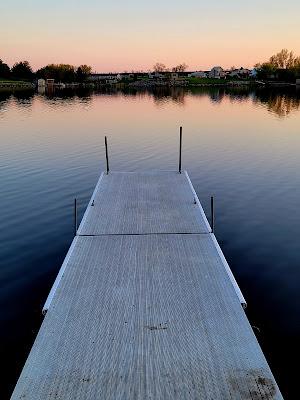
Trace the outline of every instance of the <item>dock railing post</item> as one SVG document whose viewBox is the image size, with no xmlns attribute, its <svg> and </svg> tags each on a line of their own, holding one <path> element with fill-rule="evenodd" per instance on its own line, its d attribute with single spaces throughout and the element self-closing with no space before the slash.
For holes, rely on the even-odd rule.
<svg viewBox="0 0 300 400">
<path fill-rule="evenodd" d="M 214 232 L 215 219 L 214 210 L 214 198 L 215 197 L 211 196 L 211 229 L 213 234 Z"/>
<path fill-rule="evenodd" d="M 106 135 L 105 137 L 105 145 L 106 161 L 106 172 L 107 176 L 109 172 L 109 167 L 108 154 L 107 139 Z"/>
<path fill-rule="evenodd" d="M 74 238 L 77 234 L 78 221 L 77 206 L 77 200 L 75 197 L 74 202 Z"/>
<path fill-rule="evenodd" d="M 180 140 L 179 155 L 179 172 L 181 175 L 181 170 L 182 154 L 182 127 L 180 127 Z"/>
</svg>

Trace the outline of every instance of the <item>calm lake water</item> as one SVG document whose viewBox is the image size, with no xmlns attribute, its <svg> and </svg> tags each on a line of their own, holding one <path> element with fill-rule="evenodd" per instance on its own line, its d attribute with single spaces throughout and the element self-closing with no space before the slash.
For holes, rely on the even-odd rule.
<svg viewBox="0 0 300 400">
<path fill-rule="evenodd" d="M 105 166 L 103 142 L 104 135 L 108 135 L 111 169 L 125 171 L 177 168 L 179 126 L 183 125 L 183 165 L 188 172 L 208 216 L 210 195 L 214 194 L 216 202 L 216 235 L 234 274 L 248 303 L 247 314 L 283 394 L 290 399 L 299 398 L 298 372 L 292 364 L 299 360 L 300 314 L 300 90 L 292 89 L 287 91 L 210 89 L 199 88 L 191 90 L 179 89 L 150 92 L 60 92 L 47 96 L 31 93 L 0 93 L 0 116 L 1 150 L 0 174 L 1 192 L 0 198 L 1 218 L 0 263 L 0 352 L 2 372 L 0 379 L 0 399 L 9 398 L 42 321 L 41 309 L 71 242 L 73 231 L 73 198 L 78 198 L 82 215 L 101 171 Z"/>
</svg>

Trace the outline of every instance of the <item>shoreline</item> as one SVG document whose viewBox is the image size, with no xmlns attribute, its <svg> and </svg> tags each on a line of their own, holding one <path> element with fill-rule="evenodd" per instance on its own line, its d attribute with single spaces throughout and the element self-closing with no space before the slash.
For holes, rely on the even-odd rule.
<svg viewBox="0 0 300 400">
<path fill-rule="evenodd" d="M 17 82 L 11 81 L 12 82 L 6 81 L 0 81 L 0 89 L 6 90 L 5 89 L 9 90 L 20 89 L 29 89 L 34 90 L 35 88 L 35 84 L 31 82 L 21 82 L 15 81 Z"/>
<path fill-rule="evenodd" d="M 144 80 L 146 81 L 123 82 L 113 83 L 84 82 L 80 83 L 78 82 L 68 83 L 64 83 L 64 87 L 61 87 L 60 84 L 56 84 L 51 90 L 56 89 L 69 89 L 88 88 L 92 89 L 109 88 L 113 88 L 124 89 L 128 88 L 137 89 L 170 88 L 180 88 L 213 87 L 235 88 L 240 87 L 248 87 L 283 88 L 297 87 L 296 83 L 284 82 L 253 81 L 236 81 L 208 83 L 203 82 L 201 83 L 175 82 L 161 82 L 157 81 L 153 82 Z M 0 81 L 0 91 L 27 90 L 38 90 L 40 89 L 34 82 L 12 82 Z M 47 86 L 41 89 L 47 90 Z"/>
</svg>

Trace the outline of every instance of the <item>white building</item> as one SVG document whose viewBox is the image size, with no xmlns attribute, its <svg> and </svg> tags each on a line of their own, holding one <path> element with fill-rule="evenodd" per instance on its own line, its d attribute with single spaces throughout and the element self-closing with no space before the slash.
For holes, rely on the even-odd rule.
<svg viewBox="0 0 300 400">
<path fill-rule="evenodd" d="M 154 73 L 149 72 L 148 75 L 148 76 L 150 79 L 154 79 L 159 80 L 164 78 L 166 76 L 162 73 L 158 72 L 152 72 Z"/>
<path fill-rule="evenodd" d="M 239 70 L 237 69 L 233 69 L 235 70 L 232 70 L 228 72 L 228 76 L 233 77 L 238 77 L 239 75 Z"/>
<path fill-rule="evenodd" d="M 226 74 L 225 73 L 225 72 L 222 67 L 218 66 L 214 66 L 216 67 L 213 67 L 209 73 L 209 77 L 212 78 L 221 79 L 219 78 L 224 78 Z"/>
<path fill-rule="evenodd" d="M 105 74 L 103 73 L 94 73 L 89 75 L 88 80 L 93 82 L 106 83 L 104 84 L 116 83 L 122 79 L 121 75 L 116 73 Z"/>
<path fill-rule="evenodd" d="M 196 71 L 191 73 L 190 72 L 189 77 L 200 78 L 207 78 L 207 74 L 203 71 Z"/>
<path fill-rule="evenodd" d="M 234 69 L 230 71 L 229 70 L 228 76 L 232 77 L 245 78 L 249 77 L 251 74 L 251 70 L 242 67 L 238 69 Z"/>
<path fill-rule="evenodd" d="M 46 82 L 45 79 L 39 78 L 41 79 L 38 79 L 37 83 L 38 87 L 42 88 L 46 86 Z"/>
</svg>

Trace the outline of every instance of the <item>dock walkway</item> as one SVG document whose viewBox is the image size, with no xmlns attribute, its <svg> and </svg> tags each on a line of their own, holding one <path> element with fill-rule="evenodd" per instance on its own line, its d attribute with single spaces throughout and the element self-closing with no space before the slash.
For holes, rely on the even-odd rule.
<svg viewBox="0 0 300 400">
<path fill-rule="evenodd" d="M 48 399 L 65 400 L 137 400 L 171 400 L 283 399 L 243 309 L 245 301 L 209 225 L 187 173 L 165 172 L 145 173 L 111 173 L 101 176 L 70 249 L 44 306 L 45 317 L 11 399 L 44 400 Z"/>
</svg>

